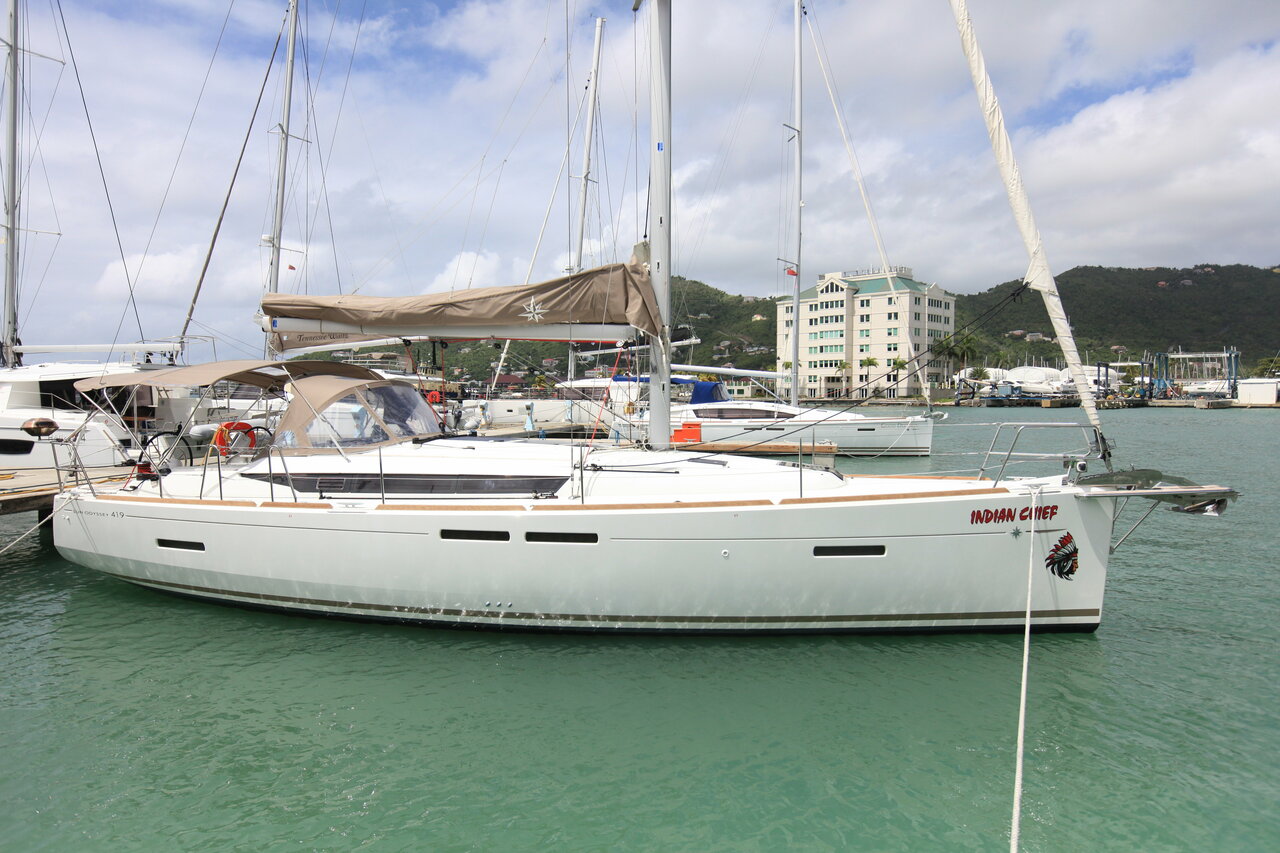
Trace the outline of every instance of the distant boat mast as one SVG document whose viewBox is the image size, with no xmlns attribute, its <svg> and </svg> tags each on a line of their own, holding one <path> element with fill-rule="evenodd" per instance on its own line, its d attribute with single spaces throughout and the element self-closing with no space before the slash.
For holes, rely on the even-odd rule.
<svg viewBox="0 0 1280 853">
<path fill-rule="evenodd" d="M 6 240 L 3 339 L 0 343 L 4 367 L 20 366 L 21 358 L 17 351 L 18 208 L 17 157 L 18 105 L 20 100 L 18 0 L 11 0 L 9 12 L 8 51 L 6 67 L 6 89 L 8 96 L 6 115 L 5 184 L 5 236 Z"/>
<path fill-rule="evenodd" d="M 281 122 L 278 152 L 277 178 L 272 232 L 269 239 L 270 257 L 268 277 L 268 292 L 278 293 L 288 159 L 288 153 L 297 30 L 298 7 L 297 0 L 290 0 L 288 12 L 289 20 Z"/>
</svg>

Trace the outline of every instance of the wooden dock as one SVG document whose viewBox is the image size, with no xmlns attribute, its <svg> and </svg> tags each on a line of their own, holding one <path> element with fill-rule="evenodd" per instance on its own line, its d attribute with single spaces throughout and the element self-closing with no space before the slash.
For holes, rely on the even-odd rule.
<svg viewBox="0 0 1280 853">
<path fill-rule="evenodd" d="M 1115 409 L 1140 408 L 1148 406 L 1149 401 L 1144 398 L 1135 397 L 1131 398 L 1127 397 L 1116 397 L 1112 398 L 1101 398 L 1095 401 L 1098 409 Z"/>
<path fill-rule="evenodd" d="M 78 480 L 71 478 L 64 472 L 60 482 L 58 470 L 50 468 L 33 469 L 11 469 L 0 473 L 0 515 L 22 512 L 36 511 L 42 515 L 51 511 L 54 497 L 61 490 L 86 483 L 83 474 Z M 120 482 L 127 478 L 132 470 L 132 465 L 95 469 L 91 478 L 94 483 Z"/>
</svg>

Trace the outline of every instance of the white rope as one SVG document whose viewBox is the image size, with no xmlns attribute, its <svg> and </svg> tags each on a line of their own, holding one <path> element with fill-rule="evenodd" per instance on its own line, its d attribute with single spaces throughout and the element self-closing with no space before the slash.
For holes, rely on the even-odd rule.
<svg viewBox="0 0 1280 853">
<path fill-rule="evenodd" d="M 1031 544 L 1028 563 L 1026 587 L 1027 591 L 1024 618 L 1024 636 L 1017 735 L 1014 793 L 1011 825 L 1010 848 L 1011 853 L 1017 853 L 1020 833 L 1020 818 L 1022 795 L 1027 695 L 1032 606 L 1032 586 L 1037 553 L 1036 549 L 1035 530 L 1036 511 L 1040 490 L 1039 486 L 1031 486 L 1030 537 Z"/>
<path fill-rule="evenodd" d="M 10 542 L 0 550 L 0 555 L 2 555 L 39 528 L 53 518 L 53 512 L 39 520 L 37 524 Z"/>
</svg>

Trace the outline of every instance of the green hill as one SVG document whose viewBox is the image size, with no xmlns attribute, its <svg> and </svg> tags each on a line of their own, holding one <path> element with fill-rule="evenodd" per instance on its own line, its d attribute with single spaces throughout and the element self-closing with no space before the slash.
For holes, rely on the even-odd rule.
<svg viewBox="0 0 1280 853">
<path fill-rule="evenodd" d="M 1081 349 L 1106 350 L 1115 345 L 1125 346 L 1131 359 L 1146 351 L 1219 351 L 1230 346 L 1239 349 L 1246 366 L 1280 351 L 1280 273 L 1251 266 L 1205 264 L 1191 269 L 1137 269 L 1078 267 L 1057 275 L 1058 287 Z M 1028 290 L 981 326 L 979 350 L 993 361 L 1021 352 L 1029 345 L 1011 342 L 1004 334 L 1012 329 L 1053 335 L 1040 295 Z M 1010 294 L 1020 284 L 1009 281 L 985 292 L 957 297 L 957 328 L 963 328 Z M 1053 353 L 1057 348 L 1050 344 L 1030 346 Z"/>
<path fill-rule="evenodd" d="M 1239 349 L 1246 369 L 1280 351 L 1280 272 L 1250 266 L 1205 264 L 1191 269 L 1076 267 L 1057 276 L 1058 285 L 1086 363 L 1112 357 L 1111 346 L 1125 346 L 1128 360 L 1156 351 L 1220 351 L 1228 346 Z M 700 281 L 672 278 L 672 309 L 675 341 L 696 337 L 701 344 L 676 349 L 675 362 L 755 369 L 775 368 L 776 304 L 772 299 L 732 295 Z M 974 328 L 975 362 L 1002 367 L 1040 360 L 1052 363 L 1060 358 L 1056 344 L 1046 342 L 1029 343 L 1005 335 L 1011 329 L 1053 335 L 1040 295 L 1029 290 Z M 501 348 L 485 342 L 456 342 L 446 350 L 438 350 L 450 379 L 488 381 Z M 564 344 L 513 341 L 505 371 L 545 372 L 548 381 L 557 381 L 566 375 L 567 357 Z M 957 329 L 965 329 L 1010 295 L 1020 284 L 1013 280 L 981 293 L 957 295 Z M 432 364 L 430 343 L 414 346 L 422 363 Z M 617 357 L 609 354 L 582 365 L 583 369 L 597 363 L 612 366 Z"/>
<path fill-rule="evenodd" d="M 775 366 L 776 330 L 776 303 L 771 299 L 731 295 L 699 281 L 672 277 L 672 306 L 673 324 L 688 327 L 672 333 L 675 340 L 687 339 L 691 335 L 703 341 L 690 352 L 688 348 L 677 348 L 675 362 L 713 366 L 731 364 L 737 368 L 773 370 Z"/>
</svg>

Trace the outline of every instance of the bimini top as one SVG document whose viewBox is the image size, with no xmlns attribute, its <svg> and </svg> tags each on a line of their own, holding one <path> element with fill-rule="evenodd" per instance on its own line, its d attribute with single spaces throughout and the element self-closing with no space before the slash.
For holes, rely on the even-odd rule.
<svg viewBox="0 0 1280 853">
<path fill-rule="evenodd" d="M 77 381 L 74 386 L 78 391 L 87 392 L 100 389 L 137 385 L 154 387 L 205 386 L 224 381 L 234 382 L 279 392 L 287 384 L 303 377 L 320 375 L 358 379 L 368 381 L 380 379 L 381 375 L 370 369 L 344 363 L 319 360 L 276 361 L 256 360 L 230 360 L 159 370 L 137 371 L 91 377 Z"/>
</svg>

